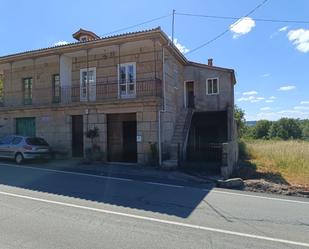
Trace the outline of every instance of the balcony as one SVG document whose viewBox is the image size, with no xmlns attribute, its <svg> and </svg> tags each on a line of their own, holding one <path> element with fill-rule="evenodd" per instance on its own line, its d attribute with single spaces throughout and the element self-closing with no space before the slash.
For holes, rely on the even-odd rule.
<svg viewBox="0 0 309 249">
<path fill-rule="evenodd" d="M 162 97 L 162 81 L 159 79 L 151 79 L 137 80 L 132 91 L 132 86 L 129 91 L 129 84 L 126 88 L 127 94 L 120 94 L 120 89 L 118 81 L 112 82 L 105 82 L 97 79 L 96 84 L 90 84 L 82 88 L 80 85 L 64 86 L 57 90 L 57 94 L 53 91 L 52 87 L 44 88 L 33 87 L 32 94 L 31 105 L 28 98 L 26 105 L 23 96 L 24 96 L 22 91 L 15 91 L 6 95 L 4 102 L 0 101 L 0 107 L 29 107 L 52 106 L 57 105 L 84 102 L 100 102 L 125 99 L 140 99 L 150 97 Z"/>
</svg>

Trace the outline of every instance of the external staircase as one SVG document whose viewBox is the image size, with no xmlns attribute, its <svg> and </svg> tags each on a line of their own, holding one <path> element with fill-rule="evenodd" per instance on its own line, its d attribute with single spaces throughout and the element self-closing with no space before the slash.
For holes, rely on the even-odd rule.
<svg viewBox="0 0 309 249">
<path fill-rule="evenodd" d="M 173 168 L 178 166 L 179 162 L 184 160 L 185 159 L 187 143 L 188 139 L 191 122 L 191 121 L 193 114 L 193 110 L 190 108 L 183 108 L 178 114 L 177 112 L 177 117 L 174 129 L 174 133 L 171 141 L 170 148 L 170 156 L 169 160 L 167 160 L 163 161 L 162 166 L 166 168 Z"/>
</svg>

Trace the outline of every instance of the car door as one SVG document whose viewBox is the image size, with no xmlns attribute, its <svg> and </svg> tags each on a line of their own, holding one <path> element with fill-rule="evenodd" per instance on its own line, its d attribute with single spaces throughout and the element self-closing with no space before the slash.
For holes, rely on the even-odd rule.
<svg viewBox="0 0 309 249">
<path fill-rule="evenodd" d="M 10 145 L 12 141 L 14 138 L 14 136 L 7 136 L 1 140 L 0 143 L 0 157 L 5 158 L 9 158 L 10 156 L 10 151 L 9 153 L 10 147 Z"/>
<path fill-rule="evenodd" d="M 20 151 L 21 151 L 22 147 L 22 143 L 21 143 L 23 140 L 23 138 L 19 136 L 15 136 L 11 142 L 8 147 L 8 157 L 13 158 L 15 158 L 16 153 Z"/>
</svg>

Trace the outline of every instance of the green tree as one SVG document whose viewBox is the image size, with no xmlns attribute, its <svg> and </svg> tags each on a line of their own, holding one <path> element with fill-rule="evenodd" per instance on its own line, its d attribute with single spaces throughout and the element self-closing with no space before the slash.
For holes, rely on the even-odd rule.
<svg viewBox="0 0 309 249">
<path fill-rule="evenodd" d="M 235 105 L 234 110 L 234 117 L 236 122 L 238 135 L 239 137 L 243 137 L 242 136 L 245 132 L 246 127 L 245 122 L 246 122 L 245 117 L 245 113 L 242 109 Z"/>
<path fill-rule="evenodd" d="M 298 120 L 293 119 L 289 118 L 282 118 L 276 122 L 273 122 L 269 130 L 269 137 L 272 138 L 280 138 L 284 140 L 290 139 L 290 138 L 294 139 L 298 139 L 302 137 L 302 131 Z"/>
<path fill-rule="evenodd" d="M 256 139 L 264 139 L 268 138 L 269 131 L 272 124 L 272 122 L 267 120 L 259 120 L 256 124 L 253 129 L 253 137 Z"/>
<path fill-rule="evenodd" d="M 300 121 L 300 125 L 302 130 L 302 138 L 308 140 L 309 140 L 309 119 L 305 119 L 305 120 Z"/>
</svg>

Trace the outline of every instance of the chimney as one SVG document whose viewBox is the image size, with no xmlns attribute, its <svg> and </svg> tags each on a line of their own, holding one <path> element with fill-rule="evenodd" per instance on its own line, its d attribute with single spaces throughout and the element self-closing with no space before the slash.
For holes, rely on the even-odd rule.
<svg viewBox="0 0 309 249">
<path fill-rule="evenodd" d="M 208 60 L 208 66 L 213 66 L 213 60 L 214 59 L 210 58 Z"/>
</svg>

